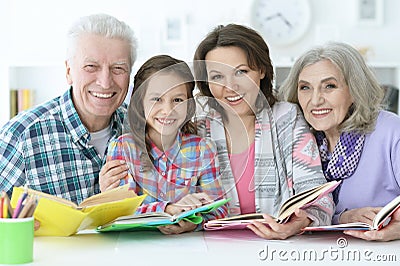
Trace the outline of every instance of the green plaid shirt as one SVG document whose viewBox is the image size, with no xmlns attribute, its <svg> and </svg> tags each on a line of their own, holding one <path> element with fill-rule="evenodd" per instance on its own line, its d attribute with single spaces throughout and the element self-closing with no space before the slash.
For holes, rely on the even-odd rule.
<svg viewBox="0 0 400 266">
<path fill-rule="evenodd" d="M 78 204 L 84 199 L 100 192 L 98 181 L 99 172 L 103 164 L 104 154 L 100 155 L 94 147 L 89 145 L 90 134 L 81 121 L 73 104 L 71 96 L 71 88 L 63 95 L 16 116 L 0 129 L 0 191 L 4 190 L 11 196 L 13 186 L 22 186 L 27 184 L 30 188 L 61 197 L 72 201 Z M 112 119 L 112 139 L 121 135 L 126 106 L 124 105 L 117 109 Z"/>
</svg>

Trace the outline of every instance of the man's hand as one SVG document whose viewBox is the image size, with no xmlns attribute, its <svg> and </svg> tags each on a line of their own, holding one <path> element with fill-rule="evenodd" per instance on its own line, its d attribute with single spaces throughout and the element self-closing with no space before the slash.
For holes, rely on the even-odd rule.
<svg viewBox="0 0 400 266">
<path fill-rule="evenodd" d="M 40 222 L 39 221 L 35 219 L 34 222 L 34 231 L 37 231 L 40 227 Z"/>
</svg>

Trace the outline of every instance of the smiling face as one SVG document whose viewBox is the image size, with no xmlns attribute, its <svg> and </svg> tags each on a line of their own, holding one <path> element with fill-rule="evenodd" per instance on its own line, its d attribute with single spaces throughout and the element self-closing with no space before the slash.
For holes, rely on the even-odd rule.
<svg viewBox="0 0 400 266">
<path fill-rule="evenodd" d="M 148 134 L 152 141 L 162 150 L 168 149 L 173 143 L 181 126 L 182 126 L 186 119 L 188 104 L 188 98 L 187 85 L 183 83 L 182 79 L 176 75 L 171 73 L 167 74 L 158 74 L 149 80 L 143 102 L 144 109 L 148 130 Z"/>
<path fill-rule="evenodd" d="M 208 80 L 211 93 L 228 113 L 233 112 L 239 116 L 250 115 L 248 114 L 254 115 L 254 106 L 259 92 L 260 80 L 265 76 L 260 70 L 253 70 L 249 67 L 247 57 L 244 51 L 240 48 L 233 46 L 228 46 L 226 47 L 218 47 L 208 52 L 205 57 Z"/>
<path fill-rule="evenodd" d="M 305 119 L 310 123 L 313 128 L 319 131 L 324 131 L 328 139 L 333 138 L 338 139 L 340 135 L 338 131 L 338 127 L 344 120 L 353 101 L 349 88 L 344 79 L 344 77 L 340 70 L 329 60 L 323 60 L 306 67 L 301 71 L 298 80 L 298 97 L 299 103 L 304 113 Z"/>
<path fill-rule="evenodd" d="M 110 119 L 112 115 L 125 99 L 128 89 L 130 77 L 130 48 L 128 42 L 118 39 L 112 39 L 93 34 L 80 37 L 77 42 L 74 56 L 70 60 L 66 62 L 68 84 L 73 86 L 72 96 L 75 107 L 82 121 L 91 133 L 103 129 L 110 123 Z"/>
</svg>

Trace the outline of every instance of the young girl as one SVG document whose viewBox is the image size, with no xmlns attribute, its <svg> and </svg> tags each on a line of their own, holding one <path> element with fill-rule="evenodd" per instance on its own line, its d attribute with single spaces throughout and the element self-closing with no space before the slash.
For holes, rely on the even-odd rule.
<svg viewBox="0 0 400 266">
<path fill-rule="evenodd" d="M 136 213 L 153 212 L 166 212 L 172 215 L 180 212 L 198 207 L 223 196 L 223 190 L 217 178 L 219 174 L 219 165 L 217 160 L 215 144 L 209 140 L 195 135 L 196 129 L 191 119 L 195 112 L 195 103 L 193 99 L 194 79 L 190 69 L 184 62 L 165 55 L 160 55 L 151 58 L 143 64 L 135 76 L 133 92 L 128 110 L 129 132 L 110 143 L 108 150 L 107 162 L 103 167 L 100 173 L 100 187 L 101 191 L 115 187 L 132 175 L 130 184 L 137 194 L 147 194 L 144 204 L 138 209 Z M 160 231 L 166 234 L 180 233 L 194 230 L 197 226 L 189 222 L 182 221 L 177 225 L 172 225 L 160 227 Z M 227 213 L 226 207 L 221 207 L 214 212 L 203 217 L 206 220 L 224 217 Z"/>
</svg>

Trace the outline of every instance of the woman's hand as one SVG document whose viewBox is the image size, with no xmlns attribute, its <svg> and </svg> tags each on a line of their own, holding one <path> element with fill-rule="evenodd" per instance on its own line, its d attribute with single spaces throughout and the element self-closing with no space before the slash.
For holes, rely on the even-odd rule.
<svg viewBox="0 0 400 266">
<path fill-rule="evenodd" d="M 380 230 L 366 231 L 348 230 L 344 231 L 345 234 L 350 235 L 354 237 L 359 238 L 370 241 L 376 240 L 377 241 L 389 241 L 393 240 L 400 239 L 400 209 L 398 209 L 391 217 L 391 219 L 387 225 L 381 229 Z"/>
<path fill-rule="evenodd" d="M 128 167 L 125 161 L 121 160 L 113 160 L 105 163 L 102 168 L 99 174 L 99 183 L 101 192 L 103 192 L 109 189 L 114 188 L 119 186 L 120 182 L 120 180 L 125 178 L 128 174 Z"/>
<path fill-rule="evenodd" d="M 343 223 L 360 222 L 366 223 L 372 226 L 372 222 L 377 213 L 380 211 L 381 207 L 365 207 L 363 208 L 358 208 L 346 211 L 341 214 L 339 219 L 339 223 Z"/>
<path fill-rule="evenodd" d="M 295 212 L 291 217 L 289 221 L 283 224 L 277 223 L 274 218 L 266 214 L 263 214 L 266 224 L 259 222 L 254 222 L 253 224 L 246 226 L 252 231 L 259 236 L 266 239 L 280 239 L 282 240 L 301 232 L 301 229 L 307 226 L 311 223 L 311 220 L 307 217 L 307 213 L 303 210 L 297 208 Z"/>
</svg>

